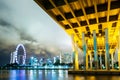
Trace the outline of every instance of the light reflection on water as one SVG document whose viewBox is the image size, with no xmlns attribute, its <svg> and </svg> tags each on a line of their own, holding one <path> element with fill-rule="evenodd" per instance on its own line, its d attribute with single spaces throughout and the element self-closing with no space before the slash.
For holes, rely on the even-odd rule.
<svg viewBox="0 0 120 80">
<path fill-rule="evenodd" d="M 9 80 L 26 80 L 26 74 L 25 70 L 10 70 L 9 73 L 10 71 L 9 76 Z"/>
<path fill-rule="evenodd" d="M 68 71 L 66 70 L 0 70 L 0 80 L 120 80 L 120 76 L 110 76 L 112 75 L 106 76 L 102 76 L 100 75 L 101 76 L 96 75 L 98 76 L 92 76 L 78 75 L 68 75 Z"/>
</svg>

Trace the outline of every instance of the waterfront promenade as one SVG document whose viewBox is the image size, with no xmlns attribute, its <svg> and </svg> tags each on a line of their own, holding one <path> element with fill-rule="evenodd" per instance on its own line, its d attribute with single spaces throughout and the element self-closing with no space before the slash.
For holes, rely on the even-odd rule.
<svg viewBox="0 0 120 80">
<path fill-rule="evenodd" d="M 110 70 L 70 70 L 69 69 L 68 74 L 77 74 L 90 75 L 120 75 L 120 70 L 116 70 L 112 69 Z"/>
</svg>

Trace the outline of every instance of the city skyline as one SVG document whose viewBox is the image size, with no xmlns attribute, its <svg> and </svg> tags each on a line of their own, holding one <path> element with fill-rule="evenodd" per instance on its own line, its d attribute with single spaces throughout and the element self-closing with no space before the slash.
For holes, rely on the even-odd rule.
<svg viewBox="0 0 120 80">
<path fill-rule="evenodd" d="M 28 57 L 32 55 L 40 55 L 41 53 L 46 54 L 44 53 L 49 54 L 53 56 L 62 51 L 63 52 L 72 52 L 72 45 L 70 36 L 68 36 L 62 28 L 51 19 L 49 15 L 48 15 L 32 0 L 22 0 L 18 1 L 14 0 L 13 1 L 9 0 L 8 1 L 2 0 L 0 2 L 0 40 L 0 57 L 2 60 L 1 62 L 0 60 L 0 65 L 1 65 L 8 62 L 10 58 L 10 53 L 14 51 L 17 45 L 17 44 L 21 43 L 24 44 L 25 47 L 27 51 Z"/>
</svg>

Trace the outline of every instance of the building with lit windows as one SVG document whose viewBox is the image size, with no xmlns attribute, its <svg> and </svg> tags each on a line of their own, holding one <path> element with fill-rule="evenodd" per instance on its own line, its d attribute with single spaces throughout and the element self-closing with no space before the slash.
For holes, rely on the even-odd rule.
<svg viewBox="0 0 120 80">
<path fill-rule="evenodd" d="M 72 55 L 73 54 L 67 53 L 60 53 L 60 63 L 72 63 L 73 62 Z"/>
</svg>

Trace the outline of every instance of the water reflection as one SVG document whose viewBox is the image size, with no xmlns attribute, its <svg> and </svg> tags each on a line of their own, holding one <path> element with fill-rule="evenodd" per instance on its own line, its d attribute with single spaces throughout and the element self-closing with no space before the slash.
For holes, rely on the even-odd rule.
<svg viewBox="0 0 120 80">
<path fill-rule="evenodd" d="M 74 76 L 74 80 L 85 80 L 84 77 L 83 77 L 76 75 Z"/>
<path fill-rule="evenodd" d="M 28 79 L 31 80 L 36 80 L 38 75 L 37 70 L 31 70 L 29 71 L 28 72 Z"/>
<path fill-rule="evenodd" d="M 102 77 L 102 75 L 90 76 L 86 75 L 88 76 L 84 75 L 85 76 L 81 75 L 83 76 L 79 75 L 75 75 L 73 76 L 72 74 L 73 78 L 68 80 L 120 80 L 120 76 L 107 75 L 103 75 Z M 70 76 L 70 75 L 69 74 L 69 76 Z"/>
<path fill-rule="evenodd" d="M 81 74 L 77 75 L 72 75 L 68 74 L 68 71 L 64 70 L 9 70 L 11 71 L 7 70 L 0 70 L 0 80 L 120 80 L 120 76 L 115 76 L 111 75 L 107 76 L 103 76 L 99 75 L 95 76 L 79 75 Z"/>
<path fill-rule="evenodd" d="M 29 71 L 28 72 L 28 76 L 27 76 L 29 80 L 67 80 L 65 78 L 69 77 L 68 76 L 68 74 L 66 70 L 31 70 Z"/>
<path fill-rule="evenodd" d="M 26 75 L 25 70 L 10 70 L 9 76 L 9 80 L 26 80 Z"/>
</svg>

